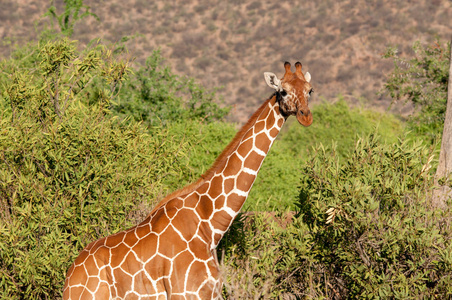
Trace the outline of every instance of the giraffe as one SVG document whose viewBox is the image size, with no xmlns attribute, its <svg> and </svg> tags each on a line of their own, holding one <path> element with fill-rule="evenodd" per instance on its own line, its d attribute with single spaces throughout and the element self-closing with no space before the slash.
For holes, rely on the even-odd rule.
<svg viewBox="0 0 452 300">
<path fill-rule="evenodd" d="M 289 115 L 295 115 L 300 125 L 309 126 L 312 122 L 312 115 L 308 106 L 308 100 L 313 91 L 310 81 L 311 77 L 308 71 L 303 75 L 300 61 L 295 64 L 295 72 L 291 72 L 291 63 L 285 62 L 285 74 L 281 80 L 271 72 L 264 72 L 265 82 L 275 90 L 271 97 L 265 101 L 236 135 L 207 172 L 196 182 L 167 196 L 154 208 L 143 222 L 129 229 L 100 239 L 89 244 L 78 256 L 68 271 L 62 299 L 221 299 L 222 284 L 216 252 L 216 247 L 242 207 L 248 195 L 263 161 L 270 148 Z"/>
</svg>

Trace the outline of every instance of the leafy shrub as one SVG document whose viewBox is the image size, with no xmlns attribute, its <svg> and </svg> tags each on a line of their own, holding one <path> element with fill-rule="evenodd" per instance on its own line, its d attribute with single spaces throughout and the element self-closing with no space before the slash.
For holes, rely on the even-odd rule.
<svg viewBox="0 0 452 300">
<path fill-rule="evenodd" d="M 426 136 L 432 143 L 442 132 L 446 109 L 447 89 L 450 54 L 449 49 L 450 45 L 444 45 L 439 41 L 431 45 L 424 46 L 420 42 L 416 42 L 413 47 L 415 53 L 415 57 L 407 59 L 398 56 L 398 51 L 394 48 L 389 48 L 383 57 L 392 59 L 394 63 L 394 69 L 389 76 L 385 85 L 385 91 L 392 97 L 394 101 L 411 101 L 417 109 L 416 113 L 411 117 L 409 122 L 410 128 L 418 136 Z"/>
<path fill-rule="evenodd" d="M 51 1 L 51 5 L 52 4 L 44 15 L 49 17 L 50 24 L 52 28 L 49 32 L 44 32 L 44 34 L 50 34 L 55 31 L 54 26 L 54 22 L 56 21 L 62 34 L 70 37 L 73 33 L 74 29 L 74 24 L 89 16 L 93 16 L 96 20 L 100 20 L 98 16 L 90 11 L 90 7 L 83 4 L 83 0 L 63 0 L 64 4 L 64 11 L 59 16 L 57 13 L 57 8 L 53 5 L 55 1 Z"/>
<path fill-rule="evenodd" d="M 99 44 L 87 48 L 80 53 L 77 49 L 77 42 L 63 38 L 52 41 L 42 42 L 38 44 L 32 43 L 15 51 L 12 55 L 13 59 L 2 61 L 0 65 L 4 71 L 0 79 L 0 83 L 4 88 L 2 106 L 13 114 L 13 118 L 18 117 L 16 112 L 31 114 L 42 123 L 55 118 L 62 118 L 68 108 L 77 102 L 87 105 L 98 104 L 104 109 L 108 110 L 117 96 L 120 86 L 130 72 L 129 62 L 116 56 L 106 46 Z M 93 89 L 93 81 L 98 83 Z"/>
<path fill-rule="evenodd" d="M 121 115 L 126 116 L 130 116 L 139 121 L 143 121 L 151 125 L 167 124 L 169 122 L 183 122 L 194 119 L 209 122 L 222 119 L 229 111 L 228 107 L 222 108 L 214 101 L 215 97 L 215 92 L 208 92 L 191 78 L 182 78 L 172 73 L 169 67 L 161 67 L 163 58 L 161 56 L 159 51 L 154 51 L 147 60 L 145 65 L 138 68 L 125 83 L 120 95 L 122 101 L 112 108 Z"/>
<path fill-rule="evenodd" d="M 207 123 L 196 120 L 187 120 L 183 123 L 176 122 L 172 123 L 167 127 L 168 133 L 172 136 L 174 136 L 175 142 L 187 143 L 189 149 L 186 158 L 187 160 L 183 162 L 183 165 L 187 165 L 191 171 L 191 178 L 186 178 L 187 182 L 196 180 L 201 175 L 210 168 L 215 160 L 234 137 L 237 131 L 234 125 L 229 123 L 217 121 Z"/>
<path fill-rule="evenodd" d="M 154 127 L 151 135 L 148 129 L 136 122 L 116 117 L 108 109 L 114 101 L 128 72 L 127 62 L 116 59 L 105 47 L 94 47 L 79 54 L 73 41 L 63 39 L 29 46 L 29 56 L 19 50 L 11 60 L 1 62 L 6 72 L 2 72 L 1 83 L 4 88 L 1 95 L 0 140 L 0 298 L 17 299 L 59 298 L 67 269 L 83 247 L 89 242 L 137 223 L 150 209 L 153 202 L 175 188 L 168 185 L 168 177 L 179 177 L 191 171 L 179 161 L 184 156 L 188 146 L 183 140 L 174 139 L 166 129 Z"/>
<path fill-rule="evenodd" d="M 60 294 L 66 271 L 81 249 L 89 242 L 137 223 L 151 207 L 152 202 L 169 190 L 161 181 L 167 176 L 176 176 L 185 171 L 178 167 L 176 157 L 184 150 L 184 145 L 172 143 L 172 139 L 164 131 L 159 135 L 150 136 L 139 124 L 125 126 L 116 120 L 85 108 L 70 111 L 70 117 L 47 125 L 45 129 L 32 120 L 23 118 L 12 124 L 10 118 L 2 118 L 1 129 L 2 134 L 1 155 L 0 192 L 2 196 L 0 248 L 2 281 L 0 285 L 3 297 L 38 299 L 47 296 L 53 298 Z"/>
<path fill-rule="evenodd" d="M 334 291 L 347 298 L 395 298 L 400 299 L 429 298 L 438 295 L 446 297 L 451 295 L 452 261 L 449 254 L 452 249 L 450 227 L 446 217 L 451 211 L 441 212 L 430 208 L 425 196 L 433 184 L 430 164 L 433 157 L 429 150 L 417 144 L 413 145 L 405 141 L 400 141 L 392 145 L 383 144 L 374 136 L 357 141 L 354 151 L 343 164 L 338 164 L 338 156 L 334 149 L 328 153 L 322 146 L 317 149 L 314 158 L 308 161 L 302 172 L 301 189 L 298 205 L 300 216 L 309 227 L 313 240 L 312 252 L 318 261 L 325 266 L 325 284 L 331 286 L 330 297 L 334 296 Z"/>
<path fill-rule="evenodd" d="M 315 290 L 314 286 L 318 281 L 313 279 L 319 269 L 314 257 L 310 252 L 312 241 L 308 226 L 297 219 L 292 220 L 293 215 L 283 211 L 275 214 L 263 212 L 244 216 L 233 224 L 230 230 L 219 245 L 219 255 L 223 255 L 221 267 L 225 282 L 224 295 L 226 299 L 290 299 L 298 297 L 309 296 L 316 299 L 311 291 Z"/>
<path fill-rule="evenodd" d="M 391 144 L 381 143 L 374 135 L 358 140 L 349 158 L 339 164 L 339 155 L 334 149 L 328 150 L 321 146 L 316 147 L 301 171 L 301 184 L 297 214 L 293 219 L 285 213 L 275 216 L 264 214 L 246 218 L 243 222 L 248 225 L 233 229 L 234 235 L 224 237 L 230 240 L 224 247 L 225 254 L 223 264 L 225 271 L 226 289 L 232 298 L 242 293 L 249 298 L 281 298 L 348 299 L 373 299 L 388 298 L 395 299 L 446 298 L 451 296 L 452 271 L 450 213 L 450 208 L 446 211 L 430 209 L 425 197 L 433 183 L 431 171 L 431 152 L 422 146 L 402 141 Z"/>
</svg>

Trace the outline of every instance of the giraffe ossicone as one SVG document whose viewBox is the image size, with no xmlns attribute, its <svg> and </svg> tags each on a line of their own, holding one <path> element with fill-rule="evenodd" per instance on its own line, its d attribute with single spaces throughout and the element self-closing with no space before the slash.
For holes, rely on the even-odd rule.
<svg viewBox="0 0 452 300">
<path fill-rule="evenodd" d="M 196 182 L 167 196 L 155 207 L 144 221 L 134 227 L 90 243 L 78 256 L 68 271 L 62 299 L 221 299 L 222 281 L 215 249 L 242 207 L 249 193 L 264 159 L 289 115 L 295 115 L 300 124 L 308 127 L 313 122 L 308 103 L 312 90 L 310 73 L 303 74 L 301 62 L 295 64 L 296 71 L 292 73 L 290 63 L 285 62 L 285 75 L 279 80 L 274 73 L 264 72 L 265 81 L 275 91 L 251 117 L 217 159 L 211 168 Z"/>
</svg>

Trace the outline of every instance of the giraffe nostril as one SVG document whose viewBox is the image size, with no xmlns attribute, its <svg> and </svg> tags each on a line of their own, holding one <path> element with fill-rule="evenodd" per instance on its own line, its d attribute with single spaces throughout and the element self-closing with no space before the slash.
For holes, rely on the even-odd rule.
<svg viewBox="0 0 452 300">
<path fill-rule="evenodd" d="M 301 115 L 305 115 L 304 114 L 303 110 L 301 110 L 299 111 Z"/>
</svg>

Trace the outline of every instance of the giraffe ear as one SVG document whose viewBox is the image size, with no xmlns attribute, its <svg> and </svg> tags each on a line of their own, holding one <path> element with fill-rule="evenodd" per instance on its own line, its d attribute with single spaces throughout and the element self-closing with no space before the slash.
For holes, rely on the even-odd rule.
<svg viewBox="0 0 452 300">
<path fill-rule="evenodd" d="M 305 75 L 304 76 L 307 83 L 308 81 L 308 84 L 311 80 L 311 74 L 308 72 L 307 71 Z"/>
<path fill-rule="evenodd" d="M 277 91 L 283 90 L 282 89 L 282 87 L 281 82 L 274 73 L 268 72 L 264 72 L 264 74 L 265 80 L 268 85 L 269 86 Z"/>
</svg>

